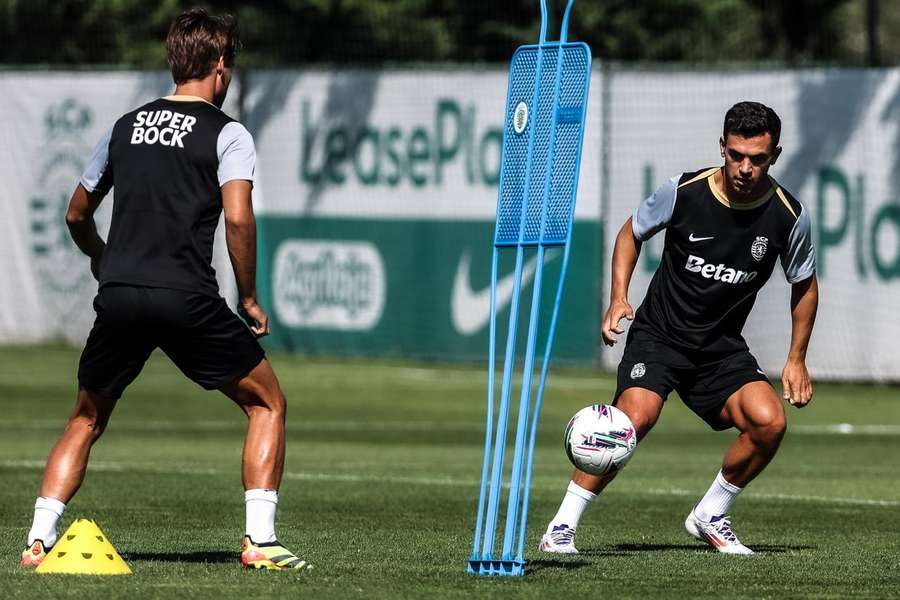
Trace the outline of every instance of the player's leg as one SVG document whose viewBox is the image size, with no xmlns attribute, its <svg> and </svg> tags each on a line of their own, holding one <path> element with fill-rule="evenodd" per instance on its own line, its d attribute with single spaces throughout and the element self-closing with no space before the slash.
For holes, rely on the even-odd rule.
<svg viewBox="0 0 900 600">
<path fill-rule="evenodd" d="M 46 464 L 41 490 L 41 497 L 54 498 L 65 504 L 73 497 L 82 484 L 92 446 L 100 437 L 104 431 L 117 400 L 81 388 L 78 393 L 75 406 L 62 435 L 52 449 Z"/>
<path fill-rule="evenodd" d="M 27 547 L 22 556 L 22 565 L 28 567 L 35 566 L 41 562 L 46 554 L 56 543 L 58 521 L 65 509 L 66 505 L 80 487 L 84 478 L 91 449 L 102 434 L 117 400 L 81 389 L 78 393 L 74 409 L 69 418 L 62 435 L 55 444 L 48 458 L 39 495 L 35 503 L 33 521 L 27 537 Z"/>
<path fill-rule="evenodd" d="M 283 471 L 285 448 L 285 428 L 286 402 L 274 372 L 268 360 L 264 359 L 245 376 L 222 387 L 221 391 L 235 402 L 247 416 L 248 424 L 242 456 L 242 479 L 245 490 L 269 490 L 274 492 L 279 488 Z M 256 528 L 249 532 L 258 541 L 275 541 L 274 520 L 269 531 L 263 532 Z"/>
<path fill-rule="evenodd" d="M 576 468 L 557 512 L 551 520 L 541 541 L 540 550 L 547 552 L 570 554 L 578 553 L 574 543 L 576 530 L 584 513 L 598 495 L 616 476 L 617 471 L 600 477 L 591 475 Z M 632 387 L 624 390 L 614 404 L 628 416 L 635 427 L 638 443 L 650 431 L 659 418 L 664 402 L 663 398 L 657 393 L 646 388 Z"/>
<path fill-rule="evenodd" d="M 308 564 L 279 544 L 275 531 L 275 516 L 278 499 L 278 492 L 284 467 L 286 401 L 274 372 L 268 360 L 264 359 L 245 376 L 222 387 L 221 391 L 234 401 L 247 414 L 248 424 L 243 452 L 242 465 L 242 478 L 245 490 L 246 529 L 242 545 L 242 563 L 248 567 L 274 569 L 304 569 Z"/>
<path fill-rule="evenodd" d="M 642 440 L 658 420 L 665 400 L 677 381 L 680 370 L 690 366 L 689 361 L 677 351 L 632 328 L 628 335 L 625 350 L 617 371 L 617 388 L 613 405 L 627 414 L 635 427 L 638 441 Z M 559 509 L 549 524 L 541 542 L 540 549 L 547 552 L 562 553 L 577 553 L 574 543 L 576 529 L 585 511 L 600 493 L 615 477 L 615 473 L 601 477 L 592 476 L 576 469 L 566 491 Z"/>
<path fill-rule="evenodd" d="M 126 387 L 137 377 L 154 346 L 142 327 L 138 289 L 124 286 L 103 288 L 98 294 L 94 302 L 97 317 L 81 356 L 78 371 L 79 390 L 74 407 L 63 433 L 49 455 L 39 496 L 36 500 L 32 526 L 27 537 L 27 545 L 22 557 L 22 565 L 29 567 L 38 565 L 57 540 L 57 524 L 67 504 L 82 485 L 92 445 L 101 437 L 118 399 Z"/>
<path fill-rule="evenodd" d="M 721 471 L 724 479 L 734 486 L 743 488 L 759 475 L 774 457 L 786 431 L 786 417 L 782 403 L 772 386 L 766 382 L 753 382 L 745 385 L 728 399 L 720 414 L 721 420 L 738 429 L 740 433 L 725 455 Z"/>
<path fill-rule="evenodd" d="M 242 477 L 245 493 L 246 527 L 242 545 L 242 562 L 247 566 L 276 569 L 299 569 L 308 566 L 276 541 L 275 518 L 285 453 L 285 420 L 286 402 L 276 376 L 261 347 L 246 325 L 227 306 L 223 299 L 172 290 L 157 290 L 157 304 L 171 316 L 172 327 L 160 345 L 163 350 L 186 375 L 206 389 L 217 389 L 233 400 L 244 412 L 248 420 L 242 460 Z"/>
<path fill-rule="evenodd" d="M 742 491 L 765 467 L 775 455 L 786 429 L 786 420 L 782 404 L 770 383 L 763 379 L 753 357 L 746 353 L 719 375 L 723 381 L 750 379 L 728 396 L 723 405 L 707 419 L 716 429 L 736 427 L 740 434 L 726 452 L 721 469 L 704 495 L 688 516 L 684 525 L 690 534 L 722 552 L 734 554 L 752 554 L 752 550 L 743 545 L 732 530 L 729 515 L 732 506 Z"/>
</svg>

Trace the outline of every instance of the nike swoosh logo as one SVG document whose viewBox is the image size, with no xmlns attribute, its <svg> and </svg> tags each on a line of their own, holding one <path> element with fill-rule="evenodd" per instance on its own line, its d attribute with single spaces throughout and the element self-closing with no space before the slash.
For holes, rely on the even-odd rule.
<svg viewBox="0 0 900 600">
<path fill-rule="evenodd" d="M 689 236 L 689 241 L 694 242 L 709 240 L 714 239 L 714 236 L 702 237 L 696 237 L 692 232 Z"/>
<path fill-rule="evenodd" d="M 479 332 L 490 322 L 490 286 L 477 291 L 473 290 L 470 284 L 471 251 L 465 250 L 461 257 L 456 270 L 451 296 L 451 317 L 454 328 L 462 335 L 469 336 Z M 497 280 L 496 295 L 497 314 L 501 313 L 512 300 L 515 272 Z M 530 284 L 535 274 L 537 257 L 535 256 L 523 265 L 521 287 L 523 291 Z M 557 250 L 551 250 L 545 253 L 544 261 L 545 265 L 561 253 Z"/>
</svg>

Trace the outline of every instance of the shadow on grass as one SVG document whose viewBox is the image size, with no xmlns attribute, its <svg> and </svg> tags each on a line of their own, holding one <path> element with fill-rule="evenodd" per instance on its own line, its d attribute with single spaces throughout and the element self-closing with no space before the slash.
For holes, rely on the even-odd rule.
<svg viewBox="0 0 900 600">
<path fill-rule="evenodd" d="M 559 569 L 569 571 L 590 566 L 594 563 L 588 561 L 580 560 L 541 559 L 536 560 L 529 560 L 527 563 L 527 572 L 532 573 L 549 569 Z"/>
<path fill-rule="evenodd" d="M 234 551 L 207 551 L 203 552 L 171 553 L 149 553 L 135 552 L 123 553 L 123 558 L 127 561 L 152 561 L 182 563 L 233 563 L 237 564 L 239 561 L 239 553 Z"/>
<path fill-rule="evenodd" d="M 683 550 L 705 552 L 714 552 L 714 549 L 697 544 L 662 544 L 640 543 L 628 543 L 624 544 L 618 544 L 608 549 L 586 549 L 580 550 L 580 555 L 594 556 L 622 555 L 645 552 L 661 552 L 675 550 Z M 812 549 L 816 546 L 800 545 L 794 545 L 758 544 L 751 547 L 757 553 L 766 554 L 771 553 L 775 554 Z"/>
</svg>

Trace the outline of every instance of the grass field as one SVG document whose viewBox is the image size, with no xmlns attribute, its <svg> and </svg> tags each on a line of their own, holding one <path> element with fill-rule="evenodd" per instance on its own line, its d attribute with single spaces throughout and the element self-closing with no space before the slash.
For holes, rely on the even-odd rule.
<svg viewBox="0 0 900 600">
<path fill-rule="evenodd" d="M 710 553 L 683 532 L 681 521 L 715 474 L 732 433 L 712 433 L 673 397 L 655 431 L 642 443 L 627 470 L 594 504 L 579 530 L 579 557 L 546 557 L 535 551 L 541 532 L 556 509 L 571 469 L 560 446 L 565 422 L 579 407 L 611 398 L 613 378 L 584 370 L 556 370 L 551 374 L 536 462 L 528 540 L 529 574 L 521 580 L 477 579 L 466 575 L 483 445 L 484 369 L 391 363 L 325 362 L 278 355 L 272 358 L 289 399 L 288 457 L 279 510 L 279 538 L 316 567 L 303 574 L 244 572 L 236 561 L 244 517 L 239 467 L 244 418 L 222 395 L 204 392 L 184 379 L 163 355 L 154 355 L 140 378 L 122 399 L 106 434 L 95 448 L 85 485 L 69 506 L 62 527 L 80 516 L 95 518 L 134 570 L 133 577 L 41 576 L 17 567 L 45 459 L 73 401 L 77 352 L 58 348 L 0 348 L 0 591 L 3 598 L 223 598 L 574 597 L 900 597 L 900 388 L 819 384 L 812 406 L 802 411 L 788 410 L 791 428 L 773 465 L 743 494 L 733 513 L 736 532 L 759 553 L 750 559 Z"/>
</svg>

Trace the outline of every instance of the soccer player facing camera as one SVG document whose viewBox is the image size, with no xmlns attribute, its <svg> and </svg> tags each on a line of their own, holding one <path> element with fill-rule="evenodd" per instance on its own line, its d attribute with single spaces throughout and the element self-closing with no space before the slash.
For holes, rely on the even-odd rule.
<svg viewBox="0 0 900 600">
<path fill-rule="evenodd" d="M 234 401 L 247 415 L 248 425 L 242 459 L 242 479 L 245 489 L 246 527 L 240 559 L 247 568 L 302 569 L 307 564 L 277 542 L 274 522 L 285 452 L 285 400 L 274 372 L 257 339 L 269 332 L 268 316 L 257 302 L 255 223 L 251 199 L 255 170 L 255 147 L 249 131 L 221 110 L 230 82 L 239 42 L 234 19 L 193 9 L 175 18 L 166 40 L 168 61 L 176 88 L 173 95 L 155 100 L 120 117 L 102 138 L 70 200 L 66 221 L 74 241 L 87 256 L 100 288 L 93 304 L 97 315 L 79 363 L 77 402 L 63 433 L 50 453 L 21 565 L 35 567 L 57 541 L 57 521 L 83 481 L 91 447 L 102 434 L 117 401 L 155 348 L 161 348 L 183 373 L 206 389 L 217 389 Z M 243 323 L 220 298 L 212 264 L 214 232 L 224 210 L 227 245 L 238 288 Z M 104 242 L 97 233 L 93 214 L 110 189 L 114 190 L 114 207 L 108 239 Z"/>
<path fill-rule="evenodd" d="M 757 102 L 739 102 L 726 113 L 720 148 L 725 165 L 672 177 L 637 207 L 618 233 L 613 256 L 610 304 L 601 327 L 605 344 L 616 344 L 622 318 L 633 320 L 627 336 L 613 404 L 630 416 L 640 440 L 654 427 L 669 393 L 675 389 L 687 406 L 716 431 L 737 428 L 739 435 L 726 452 L 721 468 L 709 489 L 685 518 L 687 533 L 725 554 L 753 554 L 732 531 L 729 510 L 740 493 L 772 460 L 786 431 L 785 412 L 775 390 L 749 350 L 741 333 L 758 293 L 780 261 L 791 290 L 792 337 L 782 379 L 784 399 L 800 409 L 810 401 L 813 391 L 805 360 L 819 299 L 808 210 L 767 174 L 779 156 L 780 119 L 772 109 Z M 616 475 L 598 477 L 576 470 L 559 509 L 541 540 L 541 551 L 576 554 L 575 532 L 584 510 Z M 642 244 L 661 230 L 666 230 L 662 260 L 636 313 L 628 302 L 627 291 Z"/>
</svg>

